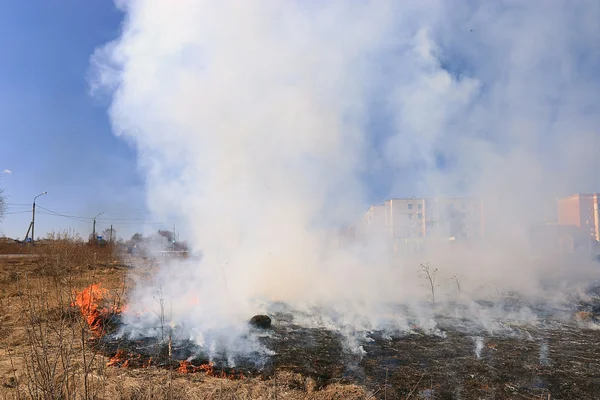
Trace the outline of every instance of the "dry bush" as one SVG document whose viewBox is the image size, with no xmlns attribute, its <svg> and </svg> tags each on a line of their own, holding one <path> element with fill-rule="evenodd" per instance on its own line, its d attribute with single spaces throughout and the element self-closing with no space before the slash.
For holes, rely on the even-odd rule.
<svg viewBox="0 0 600 400">
<path fill-rule="evenodd" d="M 45 241 L 32 247 L 32 251 L 40 257 L 33 259 L 2 260 L 0 280 L 0 306 L 3 310 L 0 343 L 6 356 L 0 364 L 3 384 L 0 394 L 2 398 L 64 399 L 98 398 L 106 386 L 103 371 L 107 362 L 88 345 L 90 336 L 86 321 L 72 306 L 74 298 L 74 290 L 79 290 L 100 279 L 115 289 L 122 284 L 125 270 L 111 261 L 115 258 L 109 250 L 85 244 L 79 241 L 59 236 L 58 240 Z"/>
<path fill-rule="evenodd" d="M 20 244 L 10 240 L 4 238 L 0 238 L 0 254 L 29 254 L 32 246 L 24 245 Z"/>
<path fill-rule="evenodd" d="M 57 240 L 47 240 L 35 245 L 33 252 L 41 256 L 42 262 L 38 271 L 41 275 L 62 275 L 71 273 L 74 271 L 83 271 L 105 266 L 117 259 L 110 246 L 99 246 L 93 243 L 88 243 L 75 239 L 58 236 Z"/>
<path fill-rule="evenodd" d="M 21 304 L 21 327 L 23 331 L 23 339 L 24 344 L 16 354 L 22 358 L 24 366 L 23 377 L 27 392 L 31 399 L 73 398 L 69 395 L 74 389 L 72 382 L 76 380 L 75 371 L 73 367 L 76 338 L 74 315 L 69 313 L 70 299 L 63 289 L 57 286 L 57 281 L 46 282 L 38 280 L 33 282 L 26 280 L 22 289 Z"/>
</svg>

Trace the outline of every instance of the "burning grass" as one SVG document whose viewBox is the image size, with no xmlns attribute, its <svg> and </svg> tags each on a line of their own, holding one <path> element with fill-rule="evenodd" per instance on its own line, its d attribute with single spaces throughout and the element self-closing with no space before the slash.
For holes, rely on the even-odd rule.
<svg viewBox="0 0 600 400">
<path fill-rule="evenodd" d="M 390 398 L 404 398 L 408 397 L 437 399 L 480 398 L 565 398 L 592 399 L 600 390 L 600 377 L 596 372 L 600 367 L 600 330 L 594 329 L 595 310 L 600 309 L 600 296 L 588 302 L 576 305 L 571 320 L 556 320 L 550 315 L 545 319 L 527 323 L 498 319 L 495 328 L 490 330 L 469 321 L 440 314 L 434 316 L 436 329 L 418 326 L 416 320 L 408 331 L 385 331 L 343 332 L 333 329 L 303 327 L 294 323 L 294 312 L 281 310 L 272 313 L 274 325 L 268 333 L 259 334 L 257 340 L 271 352 L 263 363 L 257 364 L 256 357 L 222 353 L 213 355 L 211 361 L 203 348 L 188 340 L 177 339 L 177 330 L 168 330 L 168 346 L 155 337 L 131 339 L 122 336 L 106 335 L 98 343 L 106 354 L 115 354 L 110 365 L 143 368 L 150 366 L 173 370 L 184 375 L 199 373 L 206 377 L 242 380 L 252 377 L 270 381 L 277 379 L 278 374 L 285 372 L 309 379 L 314 389 L 325 390 L 335 384 L 359 385 L 377 397 L 383 393 Z M 504 307 L 526 307 L 506 298 Z M 482 302 L 481 307 L 499 306 Z M 229 367 L 233 361 L 237 369 Z"/>
<path fill-rule="evenodd" d="M 268 398 L 294 399 L 317 398 L 327 399 L 406 398 L 451 399 L 468 398 L 564 398 L 593 399 L 600 390 L 600 330 L 596 330 L 600 308 L 600 296 L 591 292 L 588 301 L 573 305 L 572 319 L 558 321 L 537 312 L 539 318 L 534 324 L 515 324 L 507 320 L 497 322 L 502 329 L 488 330 L 440 312 L 434 316 L 436 331 L 419 325 L 419 321 L 408 321 L 413 329 L 392 331 L 361 331 L 306 327 L 296 321 L 297 313 L 284 307 L 274 307 L 271 314 L 273 325 L 269 332 L 249 329 L 247 335 L 269 351 L 258 359 L 257 355 L 217 353 L 210 356 L 197 344 L 178 336 L 176 328 L 165 330 L 164 338 L 119 336 L 120 318 L 129 282 L 127 276 L 136 275 L 141 279 L 154 273 L 152 264 L 130 268 L 87 250 L 85 258 L 62 242 L 56 249 L 45 248 L 45 255 L 37 259 L 2 260 L 0 272 L 0 345 L 5 356 L 0 360 L 0 398 L 104 398 L 108 399 L 147 398 L 218 398 L 245 399 Z"/>
<path fill-rule="evenodd" d="M 151 278 L 156 267 L 151 261 L 131 260 L 125 265 L 106 249 L 96 248 L 67 240 L 61 240 L 26 249 L 38 257 L 0 257 L 0 390 L 0 399 L 80 399 L 84 398 L 105 399 L 148 399 L 152 398 L 187 399 L 292 399 L 321 398 L 367 399 L 367 391 L 352 385 L 332 385 L 320 391 L 315 391 L 310 379 L 285 373 L 278 373 L 275 379 L 251 378 L 236 369 L 222 369 L 210 365 L 208 360 L 195 360 L 184 364 L 185 374 L 179 360 L 168 364 L 168 347 L 155 345 L 157 356 L 145 357 L 122 346 L 103 348 L 101 338 L 112 332 L 125 302 L 127 290 L 133 277 L 142 280 Z"/>
<path fill-rule="evenodd" d="M 97 337 L 102 336 L 110 326 L 111 320 L 123 310 L 115 304 L 108 306 L 103 306 L 102 303 L 107 301 L 107 294 L 108 290 L 103 287 L 101 283 L 95 283 L 80 291 L 74 290 L 74 299 L 72 306 L 77 307 L 87 324 L 91 332 Z"/>
<path fill-rule="evenodd" d="M 223 370 L 216 371 L 212 362 L 207 363 L 196 366 L 190 361 L 186 360 L 181 361 L 177 372 L 185 374 L 189 373 L 193 373 L 202 372 L 209 376 L 219 378 L 235 380 L 244 379 L 246 378 L 242 372 L 236 372 L 234 368 L 228 373 Z"/>
</svg>

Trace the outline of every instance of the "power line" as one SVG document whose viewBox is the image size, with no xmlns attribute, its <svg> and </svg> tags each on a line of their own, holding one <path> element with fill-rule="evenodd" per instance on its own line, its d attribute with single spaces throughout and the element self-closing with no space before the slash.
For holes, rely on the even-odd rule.
<svg viewBox="0 0 600 400">
<path fill-rule="evenodd" d="M 108 221 L 146 221 L 146 219 L 144 218 L 108 218 L 104 219 L 97 219 L 97 221 L 107 222 Z"/>
<path fill-rule="evenodd" d="M 48 212 L 51 213 L 59 215 L 68 217 L 87 218 L 91 219 L 91 218 L 83 216 L 77 215 L 67 215 L 63 213 L 48 209 L 44 207 L 37 205 L 37 208 L 39 208 Z"/>
<path fill-rule="evenodd" d="M 134 220 L 136 219 L 128 220 L 118 220 L 108 219 L 105 219 L 101 220 L 97 220 L 98 223 L 106 224 L 107 225 L 111 224 L 116 225 L 167 225 L 163 222 L 151 222 L 143 220 Z"/>
<path fill-rule="evenodd" d="M 153 213 L 145 212 L 128 213 L 126 212 L 109 212 L 104 214 L 105 218 L 97 218 L 97 222 L 101 222 L 109 224 L 113 222 L 117 224 L 131 223 L 132 224 L 138 223 L 143 224 L 164 224 L 164 222 L 148 222 L 146 218 L 142 218 L 143 215 L 151 216 Z M 37 208 L 47 211 L 48 215 L 54 215 L 77 220 L 88 220 L 92 222 L 93 218 L 80 214 L 75 211 L 68 211 L 60 210 L 62 211 L 53 210 L 37 205 Z M 122 218 L 119 216 L 124 216 L 126 215 L 133 216 L 128 218 Z M 174 220 L 178 221 L 183 218 L 172 218 L 169 220 Z M 29 203 L 20 205 L 30 207 Z M 10 204 L 16 204 L 15 202 Z"/>
<path fill-rule="evenodd" d="M 116 215 L 114 216 L 123 215 L 152 215 L 152 213 L 148 212 L 107 212 L 103 215 Z"/>
<path fill-rule="evenodd" d="M 29 213 L 32 211 L 28 210 L 24 210 L 26 211 L 21 211 L 5 212 L 4 215 L 18 214 L 21 213 Z"/>
<path fill-rule="evenodd" d="M 109 217 L 108 219 L 114 219 L 112 217 L 117 220 L 135 220 L 142 219 L 141 216 L 149 216 L 153 214 L 149 212 L 138 211 L 134 212 L 106 212 L 104 215 Z M 45 208 L 44 209 L 49 212 L 60 214 L 68 215 L 72 217 L 91 218 L 86 215 L 82 215 L 80 210 L 76 211 L 72 210 L 52 210 Z M 9 206 L 24 207 L 31 207 L 31 203 L 5 203 L 5 205 Z M 132 216 L 136 218 L 121 218 L 121 216 Z M 44 208 L 37 205 L 35 206 L 39 208 Z"/>
<path fill-rule="evenodd" d="M 44 212 L 38 212 L 39 214 L 57 217 L 61 217 L 71 219 L 80 222 L 89 223 L 90 221 L 82 219 L 82 218 L 64 215 L 60 214 Z"/>
<path fill-rule="evenodd" d="M 115 225 L 160 225 L 165 224 L 162 222 L 141 222 L 144 220 L 128 219 L 115 220 L 109 219 L 99 219 L 96 221 L 108 224 L 112 223 Z M 75 220 L 81 222 L 90 223 L 94 218 L 63 214 L 40 206 L 36 206 L 39 208 L 47 212 L 40 211 L 41 214 L 54 216 L 58 216 Z"/>
<path fill-rule="evenodd" d="M 69 215 L 69 213 L 68 212 L 52 210 L 42 207 L 38 205 L 37 207 L 46 211 L 50 213 L 70 218 L 79 218 L 92 220 L 93 218 L 87 216 L 81 215 Z"/>
<path fill-rule="evenodd" d="M 47 213 L 39 212 L 46 215 L 53 215 L 68 218 L 82 222 L 90 222 L 86 219 L 92 220 L 89 218 L 77 216 L 68 215 L 59 213 L 49 209 L 40 206 L 36 206 L 39 208 L 43 210 L 47 211 Z"/>
<path fill-rule="evenodd" d="M 21 208 L 23 207 L 18 207 L 11 206 L 7 207 L 6 206 L 6 211 L 31 211 L 31 206 L 30 206 L 26 209 Z"/>
<path fill-rule="evenodd" d="M 106 222 L 109 221 L 145 221 L 147 218 L 122 218 L 118 217 L 116 218 L 112 218 L 111 215 L 117 215 L 115 214 L 111 214 L 107 213 L 102 215 L 109 216 L 106 218 L 97 218 L 98 223 L 100 221 Z M 94 220 L 86 215 L 79 214 L 75 212 L 65 211 L 61 211 L 45 209 L 47 211 L 56 214 L 66 215 L 70 217 L 82 218 L 87 219 Z M 123 213 L 118 215 L 128 215 Z M 43 207 L 37 206 L 39 209 Z M 136 214 L 131 214 L 135 216 Z"/>
<path fill-rule="evenodd" d="M 141 217 L 145 215 L 152 215 L 149 213 L 146 214 L 142 213 L 115 213 L 107 212 L 103 214 L 104 219 L 105 218 L 112 219 L 112 216 L 116 217 L 117 219 L 127 215 L 135 217 Z M 85 214 L 81 214 L 81 212 L 79 211 L 67 210 L 52 210 L 53 212 L 65 214 L 75 216 L 79 216 L 85 218 L 90 218 L 89 216 Z M 98 221 L 102 218 L 97 218 Z"/>
<path fill-rule="evenodd" d="M 161 222 L 116 222 L 112 222 L 109 220 L 102 220 L 101 222 L 105 224 L 122 225 L 166 225 L 165 223 Z M 99 219 L 98 222 L 100 222 Z"/>
</svg>

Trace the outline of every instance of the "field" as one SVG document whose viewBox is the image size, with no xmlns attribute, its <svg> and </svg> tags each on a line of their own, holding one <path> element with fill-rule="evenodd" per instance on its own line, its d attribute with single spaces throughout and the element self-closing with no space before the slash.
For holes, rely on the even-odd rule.
<svg viewBox="0 0 600 400">
<path fill-rule="evenodd" d="M 124 305 L 132 274 L 146 275 L 153 273 L 153 265 L 148 262 L 137 263 L 135 268 L 125 264 L 105 249 L 64 241 L 57 241 L 28 252 L 38 256 L 18 257 L 0 257 L 0 388 L 0 398 L 6 399 L 272 399 L 337 398 L 341 399 L 368 398 L 367 392 L 358 386 L 333 384 L 317 391 L 312 379 L 284 371 L 266 379 L 258 376 L 235 380 L 212 377 L 204 373 L 184 374 L 157 366 L 136 369 L 106 366 L 110 361 L 94 344 L 94 337 L 85 318 L 73 304 L 76 299 L 75 293 L 99 281 L 108 292 L 107 296 L 117 306 Z M 15 248 L 3 253 L 15 253 Z"/>
<path fill-rule="evenodd" d="M 59 240 L 45 245 L 36 246 L 27 257 L 0 256 L 0 398 L 15 399 L 315 399 L 595 399 L 600 391 L 600 331 L 594 322 L 600 312 L 600 295 L 591 292 L 587 302 L 574 305 L 573 312 L 579 319 L 557 321 L 549 318 L 531 326 L 512 326 L 508 320 L 503 322 L 504 331 L 493 334 L 468 322 L 438 315 L 437 324 L 440 330 L 432 332 L 415 325 L 410 332 L 353 332 L 359 351 L 349 349 L 348 335 L 331 329 L 303 327 L 294 321 L 295 311 L 275 303 L 269 313 L 273 319 L 273 329 L 259 337 L 262 344 L 273 351 L 262 366 L 239 359 L 235 371 L 228 367 L 225 359 L 210 364 L 203 357 L 184 363 L 195 345 L 178 339 L 175 332 L 169 332 L 168 345 L 155 338 L 133 341 L 112 336 L 111 331 L 120 325 L 119 313 L 126 304 L 133 277 L 148 279 L 156 270 L 156 265 L 147 260 L 120 259 L 108 249 Z M 102 308 L 95 308 L 103 300 Z"/>
</svg>

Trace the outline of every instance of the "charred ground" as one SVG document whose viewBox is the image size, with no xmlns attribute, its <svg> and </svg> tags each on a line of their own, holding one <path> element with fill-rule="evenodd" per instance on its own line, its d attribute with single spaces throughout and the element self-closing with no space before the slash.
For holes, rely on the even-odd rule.
<svg viewBox="0 0 600 400">
<path fill-rule="evenodd" d="M 189 362 L 189 368 L 181 372 L 205 371 L 201 366 L 210 364 L 210 374 L 235 379 L 241 376 L 272 379 L 277 371 L 289 371 L 312 379 L 320 388 L 339 383 L 361 385 L 376 397 L 447 399 L 491 398 L 498 399 L 521 398 L 585 399 L 595 399 L 600 391 L 600 333 L 593 318 L 600 306 L 596 290 L 590 301 L 573 305 L 573 319 L 559 321 L 548 315 L 532 324 L 498 320 L 495 334 L 468 320 L 452 318 L 442 314 L 436 315 L 436 330 L 426 330 L 414 325 L 410 331 L 383 331 L 353 332 L 350 344 L 347 330 L 341 333 L 338 329 L 308 328 L 295 323 L 293 312 L 272 312 L 273 325 L 269 330 L 251 329 L 247 332 L 268 351 L 228 354 L 226 348 L 209 358 L 202 348 L 189 341 L 171 339 L 171 354 L 167 343 L 157 338 L 128 339 L 107 334 L 98 344 L 107 356 L 114 356 L 118 351 L 125 352 L 128 365 L 142 367 L 151 363 L 173 369 L 181 368 L 182 362 Z M 523 307 L 514 300 L 505 299 L 505 307 Z M 177 337 L 177 333 L 169 331 L 168 338 Z"/>
</svg>

